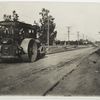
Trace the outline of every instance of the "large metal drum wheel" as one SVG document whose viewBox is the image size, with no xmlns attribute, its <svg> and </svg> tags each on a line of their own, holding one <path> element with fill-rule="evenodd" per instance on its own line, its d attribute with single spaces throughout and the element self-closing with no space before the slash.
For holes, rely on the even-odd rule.
<svg viewBox="0 0 100 100">
<path fill-rule="evenodd" d="M 37 53 L 38 50 L 37 43 L 32 41 L 32 42 L 29 43 L 28 49 L 28 53 L 29 61 L 32 62 L 36 61 L 37 60 L 37 56 L 38 52 Z"/>
</svg>

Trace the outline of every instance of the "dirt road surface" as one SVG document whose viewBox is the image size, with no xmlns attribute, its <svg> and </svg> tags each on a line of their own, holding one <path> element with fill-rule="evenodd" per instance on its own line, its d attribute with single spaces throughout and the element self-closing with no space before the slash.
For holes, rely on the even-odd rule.
<svg viewBox="0 0 100 100">
<path fill-rule="evenodd" d="M 80 63 L 76 70 L 72 71 L 74 72 L 69 75 L 63 78 L 65 79 L 61 80 L 59 84 L 51 91 L 50 91 L 48 95 L 54 95 L 58 96 L 56 95 L 62 96 L 60 95 L 67 96 L 100 96 L 100 55 L 99 55 L 95 53 L 93 53 L 93 54 L 89 56 Z"/>
<path fill-rule="evenodd" d="M 72 51 L 63 52 L 54 54 L 46 55 L 45 58 L 39 60 L 33 63 L 18 62 L 12 63 L 1 63 L 0 66 L 0 95 L 45 95 L 43 96 L 47 95 L 71 95 L 70 93 L 67 93 L 69 91 L 64 92 L 66 93 L 67 94 L 63 94 L 65 93 L 61 91 L 58 90 L 62 87 L 61 83 L 64 86 L 66 86 L 66 81 L 64 84 L 64 81 L 67 76 L 69 77 L 74 71 L 79 69 L 81 67 L 78 67 L 83 60 L 83 59 L 87 58 L 90 54 L 96 50 L 94 47 L 88 47 L 90 48 L 86 48 Z M 69 81 L 72 82 L 67 84 L 73 84 L 75 80 L 74 77 L 75 77 L 73 73 L 73 77 L 74 81 Z M 65 87 L 61 88 L 63 89 Z M 75 84 L 77 84 L 76 82 Z"/>
</svg>

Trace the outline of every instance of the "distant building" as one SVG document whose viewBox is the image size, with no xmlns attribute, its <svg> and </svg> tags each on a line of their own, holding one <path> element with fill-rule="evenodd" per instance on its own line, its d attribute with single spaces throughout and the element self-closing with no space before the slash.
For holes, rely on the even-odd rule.
<svg viewBox="0 0 100 100">
<path fill-rule="evenodd" d="M 99 46 L 100 46 L 100 41 L 96 41 L 95 43 Z"/>
</svg>

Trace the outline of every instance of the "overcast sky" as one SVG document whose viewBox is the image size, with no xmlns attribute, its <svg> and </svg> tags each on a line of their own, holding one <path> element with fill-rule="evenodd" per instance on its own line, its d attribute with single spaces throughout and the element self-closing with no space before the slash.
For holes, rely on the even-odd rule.
<svg viewBox="0 0 100 100">
<path fill-rule="evenodd" d="M 100 3 L 63 3 L 57 2 L 59 3 L 53 2 L 34 2 L 30 1 L 32 2 L 0 2 L 0 20 L 4 19 L 3 18 L 3 14 L 11 14 L 13 10 L 16 10 L 17 14 L 18 13 L 20 21 L 23 21 L 31 24 L 35 23 L 34 22 L 35 19 L 38 23 L 40 17 L 39 12 L 40 12 L 42 8 L 46 8 L 46 9 L 50 10 L 50 14 L 55 18 L 56 27 L 57 33 L 58 31 L 57 38 L 58 39 L 63 40 L 67 40 L 67 26 L 71 26 L 70 33 L 71 34 L 70 37 L 71 40 L 76 40 L 77 38 L 77 31 L 81 32 L 80 33 L 80 38 L 83 38 L 83 34 L 84 34 L 84 38 L 86 38 L 86 36 L 91 40 L 100 40 L 100 35 L 98 33 L 100 30 Z"/>
</svg>

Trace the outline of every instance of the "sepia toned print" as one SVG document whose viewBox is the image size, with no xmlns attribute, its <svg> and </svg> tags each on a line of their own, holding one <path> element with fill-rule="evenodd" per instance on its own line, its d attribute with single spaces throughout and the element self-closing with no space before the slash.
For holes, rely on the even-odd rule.
<svg viewBox="0 0 100 100">
<path fill-rule="evenodd" d="M 0 60 L 0 95 L 20 95 L 27 96 L 25 95 L 32 96 L 100 96 L 100 84 L 99 86 L 100 80 L 99 78 L 100 74 L 100 28 L 100 3 L 83 3 L 53 2 L 34 2 L 30 1 L 24 2 L 17 2 L 19 1 L 12 2 L 0 2 Z"/>
</svg>

